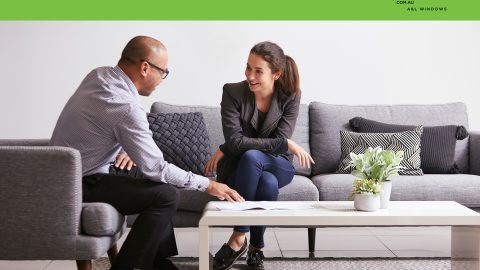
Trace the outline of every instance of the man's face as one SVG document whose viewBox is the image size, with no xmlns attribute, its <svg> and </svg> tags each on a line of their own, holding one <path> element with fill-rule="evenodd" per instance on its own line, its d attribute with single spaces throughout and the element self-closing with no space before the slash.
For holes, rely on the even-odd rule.
<svg viewBox="0 0 480 270">
<path fill-rule="evenodd" d="M 151 57 L 154 59 L 146 59 L 144 60 L 148 66 L 147 71 L 146 77 L 144 83 L 144 85 L 140 91 L 139 89 L 139 94 L 143 96 L 149 96 L 155 89 L 163 80 L 166 76 L 168 72 L 168 57 L 165 51 L 161 56 L 157 57 Z"/>
</svg>

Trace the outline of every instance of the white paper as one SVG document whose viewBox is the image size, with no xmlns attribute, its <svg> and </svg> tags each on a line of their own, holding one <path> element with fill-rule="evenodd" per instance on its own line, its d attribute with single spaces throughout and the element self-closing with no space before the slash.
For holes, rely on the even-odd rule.
<svg viewBox="0 0 480 270">
<path fill-rule="evenodd" d="M 256 209 L 271 210 L 292 210 L 311 209 L 315 207 L 311 204 L 303 202 L 296 202 L 290 201 L 286 202 L 272 201 L 246 201 L 244 202 L 227 202 L 215 203 L 213 206 L 218 210 L 228 210 L 239 211 Z"/>
</svg>

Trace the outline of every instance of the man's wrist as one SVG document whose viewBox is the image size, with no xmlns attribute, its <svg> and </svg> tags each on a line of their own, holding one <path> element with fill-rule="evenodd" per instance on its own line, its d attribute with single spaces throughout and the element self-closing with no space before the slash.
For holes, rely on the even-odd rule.
<svg viewBox="0 0 480 270">
<path fill-rule="evenodd" d="M 207 191 L 207 190 L 210 185 L 210 179 L 206 177 L 199 175 L 197 175 L 197 182 L 195 188 L 196 190 L 204 192 Z"/>
</svg>

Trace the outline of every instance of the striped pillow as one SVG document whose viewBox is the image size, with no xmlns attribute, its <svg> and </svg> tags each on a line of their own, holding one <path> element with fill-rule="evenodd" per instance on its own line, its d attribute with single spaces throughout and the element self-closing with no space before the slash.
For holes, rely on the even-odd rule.
<svg viewBox="0 0 480 270">
<path fill-rule="evenodd" d="M 455 162 L 455 151 L 457 140 L 462 140 L 468 137 L 468 132 L 464 126 L 449 125 L 443 126 L 423 126 L 423 133 L 421 137 L 421 167 L 423 172 L 429 174 L 438 174 L 461 173 L 461 171 Z M 394 132 L 400 132 L 414 129 L 416 126 L 389 124 L 371 120 L 360 117 L 350 118 L 349 124 L 353 131 L 358 132 L 373 132 L 377 133 Z"/>
<path fill-rule="evenodd" d="M 347 168 L 351 160 L 350 153 L 363 154 L 368 147 L 374 148 L 380 145 L 384 150 L 404 151 L 404 158 L 400 165 L 405 168 L 398 173 L 402 175 L 424 175 L 421 168 L 420 149 L 420 141 L 423 130 L 423 126 L 419 126 L 412 130 L 396 133 L 359 133 L 347 131 L 340 131 L 341 141 L 341 161 L 336 172 L 337 173 L 350 173 L 353 169 L 352 167 Z"/>
</svg>

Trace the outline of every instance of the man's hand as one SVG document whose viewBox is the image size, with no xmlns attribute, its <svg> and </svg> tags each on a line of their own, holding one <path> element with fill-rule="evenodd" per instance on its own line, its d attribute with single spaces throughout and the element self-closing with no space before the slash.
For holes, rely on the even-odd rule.
<svg viewBox="0 0 480 270">
<path fill-rule="evenodd" d="M 292 140 L 291 139 L 287 139 L 288 143 L 288 150 L 297 157 L 301 166 L 304 167 L 310 168 L 310 165 L 315 163 L 313 159 L 309 153 L 308 153 L 300 146 Z"/>
<path fill-rule="evenodd" d="M 221 200 L 225 200 L 225 199 L 231 202 L 243 202 L 245 201 L 243 197 L 238 194 L 234 189 L 232 189 L 226 185 L 212 180 L 211 179 L 208 188 L 207 186 L 206 192 L 211 195 L 216 197 Z"/>
<path fill-rule="evenodd" d="M 217 165 L 220 159 L 223 158 L 224 154 L 223 153 L 220 149 L 217 149 L 211 158 L 206 164 L 204 170 L 204 175 L 207 176 L 216 173 L 217 167 Z"/>
<path fill-rule="evenodd" d="M 115 167 L 119 168 L 123 170 L 126 167 L 129 172 L 133 166 L 137 166 L 136 165 L 130 158 L 127 154 L 123 152 L 117 155 L 115 163 Z"/>
</svg>

